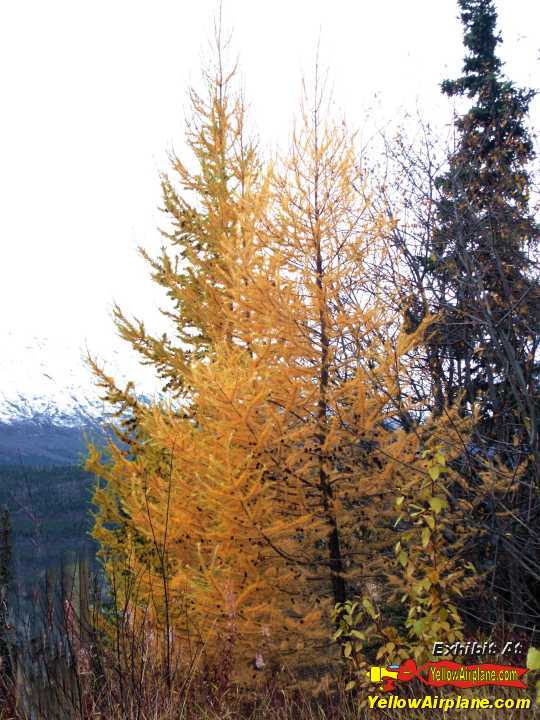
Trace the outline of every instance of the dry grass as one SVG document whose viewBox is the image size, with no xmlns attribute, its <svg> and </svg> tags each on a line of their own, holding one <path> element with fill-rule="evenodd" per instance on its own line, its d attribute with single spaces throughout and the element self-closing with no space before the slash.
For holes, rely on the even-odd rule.
<svg viewBox="0 0 540 720">
<path fill-rule="evenodd" d="M 146 622 L 134 622 L 126 608 L 116 613 L 116 636 L 109 640 L 98 631 L 100 612 L 99 602 L 92 602 L 91 584 L 86 571 L 79 569 L 78 588 L 73 585 L 69 593 L 63 585 L 58 602 L 53 603 L 49 592 L 46 601 L 36 605 L 41 626 L 39 640 L 18 637 L 19 649 L 12 652 L 12 665 L 16 670 L 11 677 L 0 674 L 0 720 L 333 720 L 353 720 L 377 717 L 399 720 L 444 715 L 441 710 L 372 710 L 367 707 L 367 690 L 349 694 L 344 691 L 345 679 L 336 667 L 327 688 L 316 695 L 313 691 L 294 688 L 295 679 L 290 673 L 272 674 L 256 673 L 256 688 L 242 688 L 232 682 L 232 670 L 226 649 L 220 655 L 213 651 L 211 661 L 203 645 L 189 657 L 181 656 L 175 644 L 156 642 Z M 525 710 L 448 711 L 445 717 L 464 715 L 468 718 L 504 717 L 510 720 L 522 720 L 537 716 L 536 707 Z M 469 692 L 471 696 L 498 697 L 533 697 L 533 692 L 521 693 L 501 688 L 480 688 Z M 421 686 L 405 686 L 399 690 L 401 696 L 423 696 L 427 690 Z M 461 691 L 446 689 L 428 689 L 430 695 L 456 695 Z"/>
</svg>

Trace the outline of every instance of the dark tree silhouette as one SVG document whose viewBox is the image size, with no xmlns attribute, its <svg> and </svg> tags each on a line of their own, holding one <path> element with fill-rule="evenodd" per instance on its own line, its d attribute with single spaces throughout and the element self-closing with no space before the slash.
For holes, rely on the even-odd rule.
<svg viewBox="0 0 540 720">
<path fill-rule="evenodd" d="M 465 389 L 461 411 L 468 412 L 474 404 L 480 411 L 472 446 L 478 457 L 498 458 L 506 468 L 514 469 L 517 482 L 496 494 L 490 508 L 481 503 L 476 519 L 486 527 L 486 544 L 478 558 L 482 569 L 491 571 L 493 593 L 506 603 L 505 616 L 517 625 L 533 626 L 538 619 L 540 590 L 539 539 L 539 468 L 538 415 L 539 389 L 540 295 L 535 257 L 540 233 L 529 208 L 530 180 L 527 168 L 535 153 L 525 120 L 535 91 L 517 88 L 502 75 L 502 63 L 495 53 L 501 38 L 496 32 L 497 16 L 493 0 L 459 0 L 466 53 L 462 77 L 442 82 L 442 91 L 449 96 L 466 96 L 473 102 L 469 110 L 455 121 L 457 143 L 447 170 L 434 181 L 439 191 L 427 271 L 434 289 L 432 309 L 440 314 L 427 348 L 435 396 L 435 412 L 441 412 L 444 403 L 454 403 L 460 389 Z"/>
</svg>

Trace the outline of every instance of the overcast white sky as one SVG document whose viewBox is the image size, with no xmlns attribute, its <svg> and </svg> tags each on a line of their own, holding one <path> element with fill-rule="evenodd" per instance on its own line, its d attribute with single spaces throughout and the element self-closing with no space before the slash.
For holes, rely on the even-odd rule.
<svg viewBox="0 0 540 720">
<path fill-rule="evenodd" d="M 153 253 L 159 249 L 159 171 L 167 168 L 166 152 L 172 145 L 181 154 L 187 85 L 197 81 L 202 52 L 206 52 L 216 0 L 2 0 L 0 7 L 0 208 L 0 333 L 5 371 L 0 374 L 0 393 L 41 387 L 43 367 L 74 367 L 80 364 L 78 349 L 86 343 L 104 359 L 115 353 L 124 367 L 133 367 L 133 352 L 116 337 L 109 310 L 114 299 L 126 310 L 155 324 L 162 296 L 135 250 L 140 243 Z M 463 54 L 462 35 L 456 0 L 271 0 L 223 0 L 224 22 L 233 29 L 233 49 L 238 55 L 254 123 L 264 143 L 284 141 L 297 104 L 302 73 L 310 74 L 319 33 L 322 65 L 328 66 L 337 107 L 343 109 L 351 126 L 363 126 L 371 110 L 379 126 L 420 104 L 425 115 L 439 124 L 449 119 L 449 102 L 438 92 L 440 80 L 460 74 Z M 508 76 L 518 84 L 540 87 L 540 4 L 539 0 L 498 0 L 499 26 L 505 43 L 499 49 Z M 38 353 L 29 350 L 35 337 L 49 339 Z M 533 125 L 540 128 L 538 99 L 533 106 Z"/>
</svg>

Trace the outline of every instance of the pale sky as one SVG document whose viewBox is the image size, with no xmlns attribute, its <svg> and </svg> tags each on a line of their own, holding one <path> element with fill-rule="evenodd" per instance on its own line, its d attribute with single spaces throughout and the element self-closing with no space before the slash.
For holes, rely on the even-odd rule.
<svg viewBox="0 0 540 720">
<path fill-rule="evenodd" d="M 131 374 L 136 360 L 130 348 L 116 337 L 110 314 L 113 299 L 124 309 L 162 330 L 156 307 L 167 303 L 135 249 L 141 244 L 153 254 L 160 250 L 159 171 L 167 168 L 166 151 L 172 147 L 182 156 L 186 89 L 197 82 L 202 54 L 207 53 L 216 0 L 85 0 L 2 0 L 0 7 L 0 205 L 0 336 L 3 340 L 0 368 L 0 395 L 27 390 L 48 392 L 43 367 L 69 368 L 74 374 L 81 373 L 79 351 L 86 343 L 105 360 L 115 355 L 115 364 Z M 463 57 L 462 34 L 456 0 L 332 0 L 223 0 L 223 22 L 233 30 L 232 52 L 238 55 L 253 124 L 266 145 L 284 142 L 299 99 L 301 76 L 311 74 L 319 35 L 321 64 L 328 68 L 336 104 L 352 127 L 378 128 L 420 105 L 424 116 L 442 126 L 450 120 L 450 102 L 439 93 L 440 81 L 460 75 Z M 540 87 L 540 2 L 536 0 L 498 0 L 499 26 L 505 42 L 499 48 L 508 77 L 519 85 Z M 540 128 L 540 104 L 536 98 L 532 110 L 533 126 Z M 47 339 L 37 350 L 34 338 Z"/>
</svg>

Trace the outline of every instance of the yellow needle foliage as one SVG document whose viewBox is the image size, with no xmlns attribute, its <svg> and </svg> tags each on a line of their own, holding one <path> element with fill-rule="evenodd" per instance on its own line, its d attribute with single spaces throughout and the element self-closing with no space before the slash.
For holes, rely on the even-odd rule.
<svg viewBox="0 0 540 720">
<path fill-rule="evenodd" d="M 173 162 L 185 194 L 179 196 L 168 179 L 163 181 L 165 207 L 173 217 L 173 231 L 167 237 L 179 258 L 164 253 L 153 265 L 155 279 L 168 289 L 178 341 L 150 339 L 141 323 L 133 325 L 117 310 L 120 331 L 156 368 L 177 400 L 144 409 L 94 365 L 109 400 L 124 410 L 131 404 L 138 434 L 127 451 L 111 446 L 108 462 L 92 447 L 87 466 L 103 480 L 94 497 L 98 509 L 94 531 L 109 577 L 117 578 L 121 566 L 126 581 L 116 588 L 124 603 L 146 608 L 157 627 L 171 628 L 178 644 L 204 643 L 209 656 L 226 653 L 233 659 L 238 679 L 249 680 L 253 665 L 286 664 L 293 668 L 322 665 L 338 655 L 330 640 L 332 607 L 383 574 L 393 555 L 397 493 L 427 472 L 420 450 L 438 442 L 450 460 L 458 452 L 461 421 L 450 416 L 425 426 L 398 423 L 420 411 L 410 399 L 408 353 L 420 342 L 425 325 L 407 335 L 373 288 L 370 265 L 383 260 L 386 218 L 371 219 L 366 179 L 358 169 L 354 141 L 344 125 L 325 124 L 317 85 L 313 108 L 304 107 L 287 156 L 265 174 L 245 133 L 244 103 L 229 100 L 230 76 L 225 79 L 219 61 L 217 74 L 210 76 L 206 101 L 193 92 L 194 122 L 187 137 L 199 167 L 191 172 L 176 157 Z"/>
</svg>

